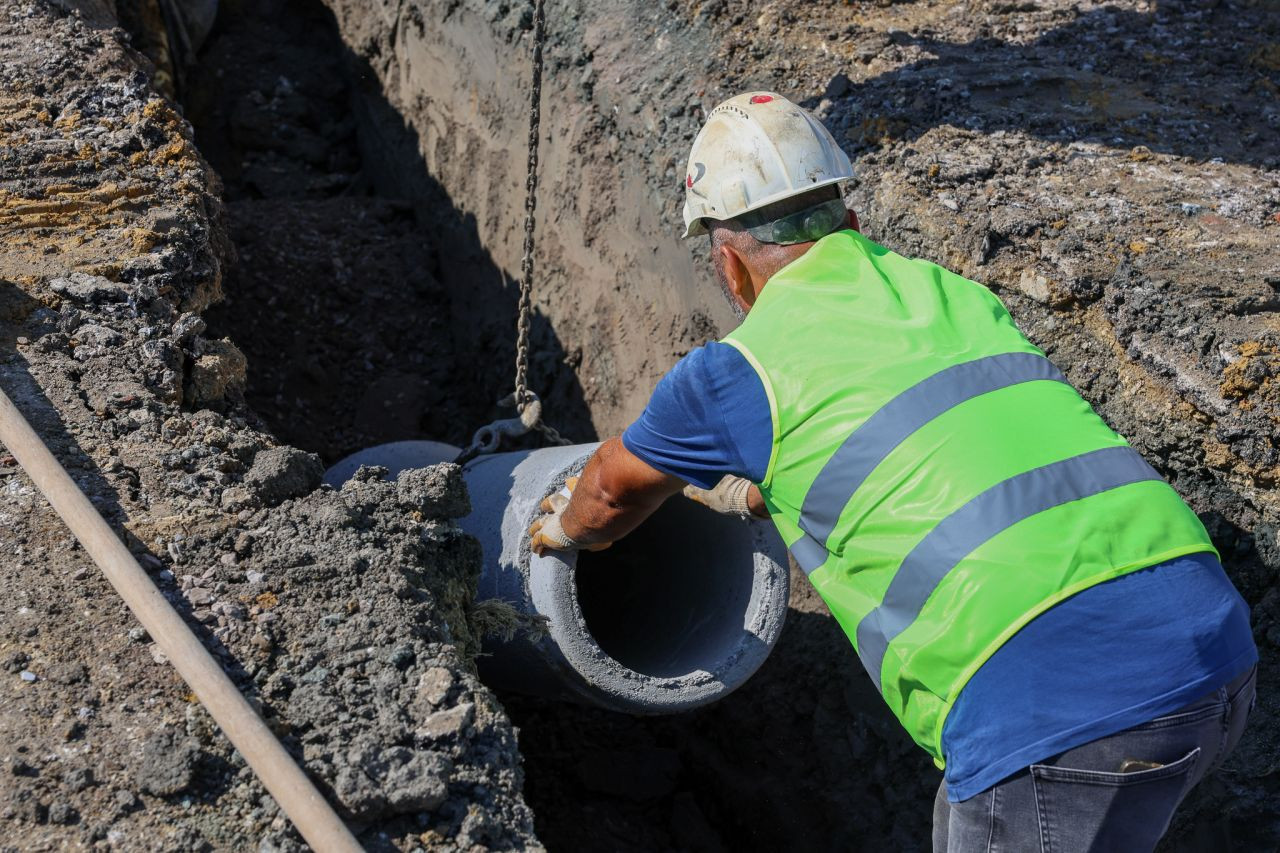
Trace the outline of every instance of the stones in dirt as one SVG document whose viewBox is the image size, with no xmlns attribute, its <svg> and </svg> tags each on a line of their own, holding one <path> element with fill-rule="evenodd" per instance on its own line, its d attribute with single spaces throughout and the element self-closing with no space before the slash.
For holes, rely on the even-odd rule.
<svg viewBox="0 0 1280 853">
<path fill-rule="evenodd" d="M 253 489 L 266 506 L 275 506 L 287 499 L 302 496 L 319 487 L 325 470 L 319 457 L 291 447 L 279 447 L 258 452 L 254 457 L 252 465 L 244 479 L 245 485 Z"/>
<path fill-rule="evenodd" d="M 127 287 L 99 275 L 93 275 L 81 272 L 72 272 L 66 276 L 52 279 L 49 283 L 49 287 L 54 293 L 81 304 L 124 300 L 128 294 Z"/>
<path fill-rule="evenodd" d="M 245 387 L 247 364 L 244 354 L 227 338 L 217 340 L 203 340 L 200 355 L 192 360 L 189 370 L 189 377 L 184 387 L 185 398 L 190 405 L 197 407 L 220 407 L 230 395 L 242 399 Z"/>
<path fill-rule="evenodd" d="M 136 763 L 132 775 L 143 791 L 158 796 L 171 796 L 186 790 L 192 783 L 200 753 L 199 743 L 170 729 L 163 729 L 146 737 L 138 751 Z"/>
<path fill-rule="evenodd" d="M 469 503 L 458 467 L 447 464 L 412 472 L 396 482 L 385 481 L 383 469 L 366 468 L 339 490 L 323 488 L 247 515 L 242 522 L 251 539 L 237 528 L 218 540 L 188 544 L 190 561 L 197 565 L 214 565 L 216 556 L 242 540 L 244 554 L 233 568 L 219 565 L 207 582 L 220 600 L 245 602 L 258 632 L 232 633 L 232 643 L 248 644 L 257 663 L 254 682 L 268 714 L 300 744 L 307 771 L 331 784 L 339 808 L 352 820 L 372 823 L 391 835 L 416 828 L 428 813 L 441 839 L 482 837 L 496 850 L 532 841 L 528 810 L 513 793 L 521 782 L 513 731 L 493 700 L 459 661 L 478 647 L 466 617 L 479 566 L 479 547 L 447 517 L 467 513 Z"/>
<path fill-rule="evenodd" d="M 421 676 L 415 702 L 426 703 L 422 706 L 426 714 L 430 713 L 445 700 L 454 683 L 453 675 L 448 669 L 441 667 L 431 667 Z"/>
<path fill-rule="evenodd" d="M 468 515 L 471 510 L 469 496 L 463 484 L 461 466 L 445 464 L 400 472 L 395 482 L 396 501 L 406 511 L 419 513 L 426 517 L 445 519 L 457 519 Z"/>
<path fill-rule="evenodd" d="M 399 746 L 385 747 L 374 738 L 366 737 L 347 751 L 334 783 L 334 791 L 352 819 L 364 821 L 402 813 L 428 811 L 442 805 L 448 794 L 448 783 L 453 770 L 451 762 L 443 754 Z"/>
<path fill-rule="evenodd" d="M 471 703 L 463 703 L 447 710 L 432 714 L 424 719 L 416 731 L 417 736 L 430 741 L 434 741 L 457 736 L 464 733 L 475 717 L 475 706 Z"/>
<path fill-rule="evenodd" d="M 64 776 L 64 783 L 68 789 L 74 792 L 82 791 L 96 784 L 96 782 L 92 768 L 86 767 L 79 767 L 69 770 Z"/>
</svg>

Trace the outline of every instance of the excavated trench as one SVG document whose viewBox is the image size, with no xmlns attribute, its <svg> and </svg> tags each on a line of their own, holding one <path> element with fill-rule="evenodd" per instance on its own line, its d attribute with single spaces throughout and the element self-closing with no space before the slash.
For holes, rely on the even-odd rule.
<svg viewBox="0 0 1280 853">
<path fill-rule="evenodd" d="M 413 157 L 369 162 L 389 147 L 376 115 L 388 105 L 368 102 L 355 61 L 338 37 L 331 15 L 318 0 L 292 0 L 269 4 L 226 4 L 181 95 L 200 150 L 224 180 L 228 223 L 238 258 L 224 280 L 225 301 L 205 312 L 210 337 L 230 337 L 249 359 L 245 399 L 273 434 L 332 463 L 356 449 L 388 441 L 423 438 L 465 444 L 474 428 L 505 412 L 494 403 L 509 387 L 515 314 L 514 284 L 485 249 L 488 237 Z M 909 746 L 882 714 L 872 713 L 882 726 L 826 718 L 795 677 L 827 678 L 830 660 L 852 665 L 852 654 L 829 618 L 794 610 L 780 647 L 753 682 L 716 706 L 678 716 L 643 718 L 507 693 L 500 696 L 519 730 L 526 775 L 525 792 L 541 839 L 552 849 L 776 849 L 781 843 L 853 838 L 924 837 L 933 780 L 896 765 Z M 634 542 L 617 546 L 615 573 L 592 572 L 590 556 L 579 570 L 579 593 L 588 626 L 606 651 L 638 671 L 661 677 L 688 657 L 679 637 L 718 647 L 741 630 L 715 614 L 734 613 L 710 574 L 701 581 L 671 576 L 693 562 L 658 561 L 646 574 L 647 550 Z M 579 441 L 595 438 L 592 417 L 574 372 L 581 355 L 567 354 L 541 312 L 534 325 L 533 385 L 545 398 L 556 426 Z M 823 741 L 833 737 L 883 756 L 876 793 L 851 783 L 838 765 L 822 766 Z M 654 519 L 652 535 L 697 544 L 685 513 Z M 862 798 L 856 826 L 831 808 L 843 793 Z M 874 712 L 876 705 L 850 670 L 847 689 Z M 403 174 L 403 195 L 376 178 L 374 172 Z M 544 196 L 543 217 L 557 219 L 556 198 Z M 561 265 L 552 248 L 540 257 L 546 270 Z M 515 197 L 505 213 L 513 222 L 521 216 Z M 762 805 L 745 813 L 743 801 Z M 688 587 L 674 599 L 669 588 Z"/>
<path fill-rule="evenodd" d="M 465 444 L 474 428 L 505 412 L 494 403 L 510 386 L 523 175 L 528 21 L 509 4 L 461 2 L 431 21 L 353 0 L 277 0 L 267 3 L 227 2 L 181 94 L 201 151 L 222 176 L 237 260 L 224 281 L 226 300 L 206 313 L 211 337 L 230 336 L 249 358 L 247 401 L 272 433 L 333 463 L 353 450 L 387 441 L 421 438 Z M 788 624 L 771 658 L 747 685 L 713 706 L 677 716 L 642 718 L 511 694 L 500 696 L 517 727 L 538 834 L 551 850 L 924 849 L 937 776 L 888 716 L 839 629 L 807 585 L 795 574 Z M 615 432 L 637 413 L 654 381 L 676 357 L 723 328 L 729 318 L 691 255 L 661 230 L 677 213 L 679 159 L 706 106 L 702 94 L 683 104 L 631 30 L 652 32 L 666 55 L 698 55 L 705 32 L 664 22 L 661 13 L 623 3 L 582 26 L 593 48 L 553 43 L 547 60 L 566 86 L 551 89 L 544 152 L 532 385 L 545 399 L 551 422 L 578 442 Z M 1106 335 L 1097 293 L 1055 294 L 1059 283 L 1023 273 L 1012 296 L 1014 311 L 1038 340 L 1054 342 L 1074 381 L 1105 405 L 1141 394 L 1164 399 L 1128 376 L 1099 376 L 1088 341 Z M 1031 226 L 990 220 L 988 236 L 969 247 L 967 224 L 916 218 L 895 190 L 860 197 L 911 250 L 934 238 L 966 273 L 1031 232 Z M 582 584 L 594 632 L 615 655 L 660 674 L 672 650 L 634 644 L 638 633 L 619 629 L 632 614 L 615 604 L 617 589 Z M 934 155 L 915 171 L 965 186 L 987 179 L 998 163 L 973 172 Z M 596 80 L 606 64 L 617 85 L 631 72 L 659 99 L 621 98 Z M 1226 832 L 1207 816 L 1177 849 L 1208 849 Z M 1131 426 L 1147 454 L 1164 451 L 1153 425 Z M 1080 310 L 1067 334 L 1055 334 L 1060 319 L 1038 303 Z M 1235 554 L 1247 577 L 1258 558 L 1251 538 Z M 918 154 L 910 148 L 867 166 L 887 170 Z M 820 113 L 849 91 L 847 78 L 816 105 Z M 971 143 L 963 132 L 947 128 L 957 138 L 931 143 L 955 151 Z M 873 131 L 840 125 L 856 148 Z M 1087 270 L 1065 285 L 1102 289 Z M 905 40 L 888 37 L 876 49 L 892 53 Z M 1235 522 L 1224 522 L 1214 535 L 1230 538 Z M 1149 356 L 1135 333 L 1130 354 Z M 1195 472 L 1179 486 L 1199 490 Z"/>
<path fill-rule="evenodd" d="M 485 690 L 473 671 L 479 638 L 510 614 L 474 605 L 480 554 L 456 521 L 467 514 L 456 468 L 319 489 L 324 462 L 376 442 L 419 437 L 463 443 L 510 385 L 527 119 L 529 5 L 501 0 L 221 0 L 221 18 L 190 67 L 146 68 L 163 4 L 150 0 L 1 0 L 0 381 L 150 572 L 374 849 L 531 849 L 535 830 L 552 850 L 925 849 L 936 773 L 888 717 L 841 632 L 801 577 L 773 657 L 734 695 L 686 714 L 643 718 Z M 1273 850 L 1280 835 L 1279 660 L 1280 400 L 1280 217 L 1279 14 L 1257 0 L 1046 0 L 1042 3 L 886 2 L 550 0 L 532 378 L 553 423 L 576 441 L 618 432 L 640 409 L 659 375 L 692 346 L 725 330 L 729 319 L 697 247 L 675 240 L 686 148 L 708 108 L 735 90 L 774 88 L 812 107 L 856 160 L 851 197 L 871 238 L 991 285 L 1032 339 L 1198 510 L 1250 607 L 1261 655 L 1259 700 L 1241 747 L 1181 808 L 1165 851 Z M 297 849 L 282 816 L 122 606 L 11 457 L 0 456 L 0 659 L 9 680 L 0 710 L 0 835 L 21 848 Z M 663 673 L 681 649 L 634 642 L 675 623 L 642 583 L 632 590 L 653 621 L 619 605 L 627 589 L 590 587 L 576 590 L 601 641 L 635 667 Z M 654 559 L 651 551 L 615 580 L 624 587 Z M 167 96 L 173 80 L 199 140 Z M 685 584 L 693 598 L 720 599 L 714 586 Z M 730 632 L 706 622 L 710 646 Z"/>
<path fill-rule="evenodd" d="M 368 78 L 339 38 L 330 12 L 317 0 L 288 0 L 269 4 L 225 4 L 181 95 L 200 150 L 224 180 L 228 222 L 237 257 L 224 282 L 225 300 L 206 312 L 210 337 L 230 337 L 248 358 L 246 400 L 271 432 L 331 464 L 356 449 L 388 441 L 423 438 L 465 444 L 473 428 L 505 413 L 494 402 L 509 388 L 515 315 L 514 283 L 486 249 L 491 236 L 448 195 L 416 156 L 395 157 L 412 147 L 388 141 L 387 104 L 368 92 Z M 807 591 L 800 588 L 780 644 L 761 672 L 739 692 L 704 710 L 667 717 L 637 717 L 509 693 L 500 695 L 519 732 L 526 773 L 525 797 L 534 810 L 538 836 L 552 849 L 772 850 L 785 843 L 890 845 L 892 838 L 923 844 L 935 778 L 905 758 L 911 748 L 856 673 L 853 652 Z M 623 542 L 612 557 L 623 569 L 610 576 L 580 568 L 579 593 L 589 627 L 606 650 L 638 671 L 664 676 L 683 653 L 670 626 L 703 623 L 692 632 L 702 644 L 729 642 L 737 628 L 713 617 L 726 602 L 714 585 L 670 576 L 685 564 L 660 563 L 644 574 L 644 548 Z M 601 355 L 610 341 L 586 339 L 569 354 L 541 311 L 535 320 L 532 384 L 545 398 L 554 424 L 579 441 L 595 438 L 594 421 L 617 427 L 617 393 L 594 419 L 575 374 L 584 350 Z M 874 781 L 825 758 L 833 740 L 878 762 Z M 655 536 L 696 543 L 698 534 L 679 514 L 654 520 Z M 832 692 L 869 710 L 864 719 L 843 719 L 829 707 Z M 561 274 L 565 263 L 552 246 L 540 253 L 541 269 Z M 662 588 L 683 582 L 688 586 L 674 613 Z M 556 222 L 558 198 L 544 194 L 543 218 Z M 504 210 L 508 229 L 521 217 L 515 194 Z M 619 371 L 638 353 L 618 353 Z M 850 821 L 846 804 L 857 801 L 858 818 Z M 524 124 L 512 120 L 513 147 Z"/>
</svg>

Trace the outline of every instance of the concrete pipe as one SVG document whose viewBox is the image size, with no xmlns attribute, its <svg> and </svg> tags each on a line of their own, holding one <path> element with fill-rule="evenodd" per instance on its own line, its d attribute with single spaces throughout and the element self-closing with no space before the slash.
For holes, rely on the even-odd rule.
<svg viewBox="0 0 1280 853">
<path fill-rule="evenodd" d="M 784 546 L 770 524 L 721 516 L 681 497 L 671 499 L 633 534 L 603 552 L 536 556 L 529 549 L 527 531 L 543 498 L 561 488 L 565 479 L 580 472 L 597 445 L 588 444 L 490 455 L 474 459 L 464 470 L 473 509 L 460 525 L 481 542 L 485 556 L 478 597 L 503 599 L 526 615 L 545 618 L 547 631 L 541 637 L 523 634 L 510 641 L 487 641 L 480 675 L 491 685 L 638 714 L 674 713 L 713 702 L 744 683 L 766 659 L 782 629 L 788 598 L 788 570 Z M 384 465 L 392 474 L 450 459 L 457 449 L 432 442 L 399 442 L 363 451 L 337 464 L 325 479 L 336 486 L 363 464 Z"/>
</svg>

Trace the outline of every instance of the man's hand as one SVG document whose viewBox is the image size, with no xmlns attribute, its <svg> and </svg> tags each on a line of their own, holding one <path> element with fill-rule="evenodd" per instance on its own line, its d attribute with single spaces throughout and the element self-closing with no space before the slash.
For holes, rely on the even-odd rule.
<svg viewBox="0 0 1280 853">
<path fill-rule="evenodd" d="M 691 485 L 685 487 L 682 492 L 686 497 L 720 514 L 768 518 L 768 512 L 758 491 L 749 480 L 727 474 L 713 489 L 707 490 Z"/>
<path fill-rule="evenodd" d="M 537 555 L 542 556 L 546 550 L 570 551 L 577 550 L 599 551 L 609 547 L 612 543 L 608 542 L 583 545 L 575 541 L 564 532 L 562 523 L 563 513 L 568 506 L 574 489 L 579 480 L 578 476 L 566 479 L 564 486 L 560 491 L 544 499 L 540 506 L 541 512 L 548 513 L 535 521 L 529 530 L 531 538 L 531 548 Z"/>
</svg>

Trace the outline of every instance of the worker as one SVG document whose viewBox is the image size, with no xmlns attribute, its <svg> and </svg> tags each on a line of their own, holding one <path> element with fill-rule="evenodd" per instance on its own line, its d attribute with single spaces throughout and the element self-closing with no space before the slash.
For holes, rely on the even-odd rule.
<svg viewBox="0 0 1280 853">
<path fill-rule="evenodd" d="M 1089 407 L 1054 364 L 1018 330 L 1003 304 L 988 289 L 932 263 L 903 257 L 864 237 L 840 190 L 852 176 L 851 163 L 819 121 L 775 92 L 735 96 L 712 110 L 693 144 L 685 180 L 685 236 L 708 235 L 716 279 L 743 322 L 722 340 L 693 350 L 660 381 L 640 419 L 594 452 L 569 496 L 550 499 L 530 532 L 534 551 L 602 548 L 636 528 L 666 499 L 682 491 L 721 512 L 772 519 L 796 561 L 830 608 L 895 717 L 944 772 L 932 814 L 934 851 L 1150 851 L 1186 794 L 1232 752 L 1252 707 L 1256 659 L 1247 606 L 1228 580 L 1202 522 L 1153 468 Z"/>
</svg>

